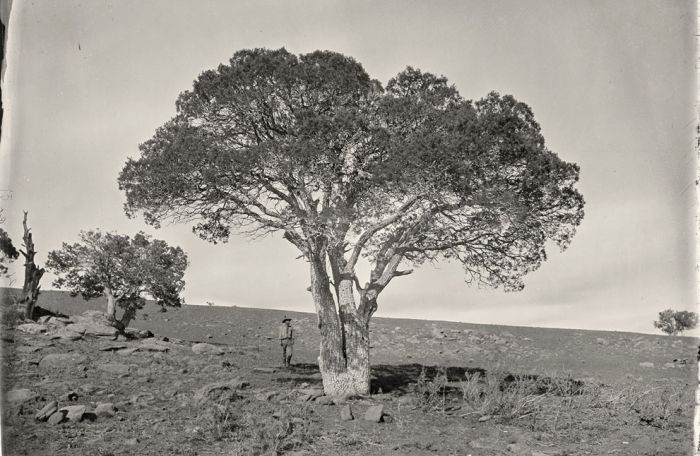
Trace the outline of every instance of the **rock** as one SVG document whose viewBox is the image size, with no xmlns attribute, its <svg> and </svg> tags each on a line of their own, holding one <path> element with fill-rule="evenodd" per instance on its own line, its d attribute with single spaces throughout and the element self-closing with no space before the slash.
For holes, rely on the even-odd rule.
<svg viewBox="0 0 700 456">
<path fill-rule="evenodd" d="M 35 414 L 35 419 L 41 421 L 45 421 L 58 410 L 58 405 L 57 401 L 51 401 Z"/>
<path fill-rule="evenodd" d="M 609 345 L 609 341 L 603 338 L 597 338 L 596 341 L 597 344 L 606 346 Z"/>
<path fill-rule="evenodd" d="M 113 403 L 98 403 L 96 407 L 94 412 L 97 417 L 113 417 L 116 413 L 117 410 Z"/>
<path fill-rule="evenodd" d="M 88 322 L 82 323 L 74 323 L 68 325 L 61 329 L 86 336 L 95 337 L 104 337 L 115 338 L 119 331 L 114 327 L 106 324 L 95 322 Z"/>
<path fill-rule="evenodd" d="M 201 404 L 209 400 L 214 400 L 214 401 L 223 399 L 228 400 L 232 400 L 238 398 L 238 391 L 248 386 L 248 382 L 244 381 L 237 377 L 232 380 L 208 384 L 196 391 L 193 398 L 196 404 Z"/>
<path fill-rule="evenodd" d="M 38 394 L 28 389 L 14 389 L 7 392 L 6 399 L 11 405 L 18 405 L 28 401 L 36 399 L 38 396 Z"/>
<path fill-rule="evenodd" d="M 128 439 L 124 440 L 123 444 L 126 446 L 136 446 L 139 442 L 137 438 L 130 438 L 132 439 Z"/>
<path fill-rule="evenodd" d="M 296 401 L 297 402 L 301 403 L 306 402 L 313 400 L 312 396 L 308 394 L 303 394 L 297 398 Z"/>
<path fill-rule="evenodd" d="M 314 399 L 320 397 L 324 395 L 324 392 L 322 388 L 303 388 L 296 390 L 301 394 L 310 396 L 310 399 Z"/>
<path fill-rule="evenodd" d="M 332 399 L 332 403 L 336 405 L 342 405 L 346 404 L 348 400 L 353 396 L 349 394 L 344 394 L 342 395 L 334 396 Z"/>
<path fill-rule="evenodd" d="M 319 405 L 330 405 L 334 404 L 334 400 L 331 396 L 327 396 L 323 396 L 317 397 L 314 402 Z"/>
<path fill-rule="evenodd" d="M 481 416 L 478 420 L 480 422 L 485 422 L 490 420 L 494 417 L 491 415 L 483 415 L 485 416 Z"/>
<path fill-rule="evenodd" d="M 676 364 L 672 362 L 669 362 L 664 364 L 663 368 L 675 368 L 676 366 Z"/>
<path fill-rule="evenodd" d="M 59 424 L 64 421 L 67 412 L 59 410 L 54 413 L 48 418 L 47 422 L 51 425 L 55 425 Z"/>
<path fill-rule="evenodd" d="M 37 319 L 37 323 L 42 324 L 46 324 L 51 317 L 50 315 L 46 315 L 42 316 Z"/>
<path fill-rule="evenodd" d="M 82 420 L 84 413 L 85 415 L 86 407 L 83 405 L 76 405 L 74 406 L 70 406 L 62 407 L 58 412 L 65 412 L 65 418 L 69 421 L 78 422 Z"/>
<path fill-rule="evenodd" d="M 17 353 L 22 353 L 29 354 L 34 353 L 42 349 L 42 347 L 34 346 L 28 346 L 24 345 L 16 348 Z"/>
<path fill-rule="evenodd" d="M 642 362 L 638 364 L 641 367 L 645 367 L 652 368 L 654 367 L 654 363 L 652 362 Z"/>
<path fill-rule="evenodd" d="M 120 355 L 130 355 L 140 350 L 140 348 L 138 347 L 131 347 L 133 348 L 128 348 L 116 351 Z"/>
<path fill-rule="evenodd" d="M 514 453 L 517 455 L 523 455 L 527 454 L 527 448 L 521 444 L 517 443 L 511 443 L 506 446 L 507 451 Z"/>
<path fill-rule="evenodd" d="M 21 324 L 16 327 L 16 330 L 30 334 L 34 334 L 34 335 L 43 333 L 47 332 L 48 328 L 45 325 L 36 323 L 24 323 L 26 324 Z"/>
<path fill-rule="evenodd" d="M 83 333 L 74 332 L 65 328 L 60 328 L 56 330 L 49 333 L 48 336 L 52 339 L 58 339 L 72 341 L 78 340 L 83 337 Z"/>
<path fill-rule="evenodd" d="M 166 343 L 151 339 L 148 339 L 139 345 L 139 349 L 143 351 L 160 352 L 167 352 L 170 348 Z"/>
<path fill-rule="evenodd" d="M 224 354 L 224 350 L 217 346 L 211 344 L 205 343 L 197 343 L 192 346 L 192 351 L 197 354 L 203 354 L 222 355 Z"/>
<path fill-rule="evenodd" d="M 115 351 L 123 349 L 125 349 L 129 346 L 125 344 L 110 344 L 108 345 L 104 345 L 98 348 L 99 351 Z"/>
<path fill-rule="evenodd" d="M 376 405 L 374 406 L 370 406 L 365 413 L 364 420 L 368 421 L 377 422 L 381 422 L 383 414 L 384 406 L 382 405 Z"/>
<path fill-rule="evenodd" d="M 350 405 L 345 405 L 341 410 L 340 416 L 342 421 L 350 421 L 354 419 L 354 418 Z"/>
<path fill-rule="evenodd" d="M 267 373 L 275 373 L 277 369 L 271 368 L 257 367 L 253 369 L 254 372 Z"/>
<path fill-rule="evenodd" d="M 150 338 L 154 336 L 153 333 L 149 330 L 140 329 L 134 328 L 126 328 L 125 332 L 128 336 L 132 338 L 141 339 Z"/>
<path fill-rule="evenodd" d="M 119 363 L 105 363 L 96 365 L 97 369 L 110 374 L 118 375 L 129 374 L 129 366 Z"/>
<path fill-rule="evenodd" d="M 47 325 L 51 326 L 62 327 L 74 322 L 72 320 L 68 318 L 56 317 L 49 317 L 46 322 Z"/>
</svg>

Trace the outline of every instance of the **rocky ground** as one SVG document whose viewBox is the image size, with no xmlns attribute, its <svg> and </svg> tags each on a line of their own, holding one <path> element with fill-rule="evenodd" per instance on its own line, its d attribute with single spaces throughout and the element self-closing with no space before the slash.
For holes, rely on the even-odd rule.
<svg viewBox="0 0 700 456">
<path fill-rule="evenodd" d="M 43 317 L 39 323 L 3 329 L 3 454 L 42 455 L 205 454 L 442 455 L 686 455 L 691 453 L 693 397 L 697 371 L 695 339 L 622 333 L 506 327 L 411 320 L 376 319 L 372 326 L 373 364 L 373 395 L 359 398 L 324 397 L 316 362 L 318 342 L 314 315 L 288 312 L 298 335 L 292 369 L 280 369 L 281 355 L 274 336 L 284 311 L 190 306 L 163 313 L 149 306 L 138 316 L 127 340 L 102 323 L 96 304 L 47 291 L 40 306 L 64 313 L 70 318 Z"/>
</svg>

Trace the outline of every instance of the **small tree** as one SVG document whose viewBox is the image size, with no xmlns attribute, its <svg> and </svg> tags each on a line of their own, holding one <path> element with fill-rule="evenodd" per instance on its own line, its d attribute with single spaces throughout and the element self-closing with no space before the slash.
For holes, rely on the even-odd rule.
<svg viewBox="0 0 700 456">
<path fill-rule="evenodd" d="M 14 245 L 8 233 L 4 229 L 0 228 L 0 276 L 8 276 L 8 268 L 5 261 L 10 262 L 17 259 L 19 256 L 19 252 Z M 5 219 L 2 208 L 0 211 L 0 223 L 4 223 Z"/>
<path fill-rule="evenodd" d="M 151 296 L 159 306 L 181 306 L 180 293 L 184 287 L 183 276 L 188 263 L 186 254 L 178 247 L 170 247 L 164 241 L 152 239 L 141 231 L 133 237 L 110 233 L 104 233 L 99 231 L 82 231 L 79 236 L 81 242 L 72 244 L 64 243 L 61 250 L 51 251 L 48 256 L 47 268 L 59 277 L 52 283 L 59 288 L 68 288 L 73 296 L 80 294 L 86 300 L 105 296 L 107 300 L 107 316 L 121 331 L 125 328 L 138 310 L 145 305 L 145 296 Z M 117 320 L 116 314 L 117 306 L 123 309 L 122 319 Z"/>
<path fill-rule="evenodd" d="M 669 335 L 678 335 L 684 331 L 694 329 L 698 323 L 698 314 L 690 311 L 675 311 L 670 308 L 659 313 L 659 320 L 654 322 L 654 327 L 658 328 L 663 332 Z"/>
</svg>

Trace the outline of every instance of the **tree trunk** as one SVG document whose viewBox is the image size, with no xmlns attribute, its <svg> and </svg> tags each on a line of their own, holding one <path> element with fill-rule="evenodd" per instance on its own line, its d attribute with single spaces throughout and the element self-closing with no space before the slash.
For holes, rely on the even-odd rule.
<svg viewBox="0 0 700 456">
<path fill-rule="evenodd" d="M 359 395 L 370 394 L 369 328 L 367 319 L 361 317 L 356 310 L 352 293 L 352 282 L 344 279 L 338 287 L 339 306 L 337 311 L 324 262 L 318 259 L 311 259 L 311 288 L 318 316 L 321 341 L 319 363 L 325 394 L 330 396 Z"/>
<path fill-rule="evenodd" d="M 113 294 L 109 288 L 105 288 L 105 294 L 107 298 L 107 310 L 106 314 L 108 319 L 111 321 L 116 321 L 116 305 L 115 298 Z"/>
<path fill-rule="evenodd" d="M 25 258 L 25 273 L 21 303 L 25 304 L 25 318 L 29 319 L 33 319 L 34 315 L 34 309 L 40 293 L 40 281 L 45 271 L 44 268 L 40 268 L 35 265 L 34 258 L 36 253 L 31 232 L 27 225 L 27 213 L 25 210 L 23 220 L 23 225 L 24 231 L 23 240 L 24 250 L 20 251 Z"/>
</svg>

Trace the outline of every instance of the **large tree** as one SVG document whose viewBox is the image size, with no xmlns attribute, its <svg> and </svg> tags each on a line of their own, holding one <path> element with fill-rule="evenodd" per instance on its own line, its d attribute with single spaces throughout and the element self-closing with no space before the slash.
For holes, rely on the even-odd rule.
<svg viewBox="0 0 700 456">
<path fill-rule="evenodd" d="M 236 52 L 228 64 L 202 73 L 176 101 L 177 113 L 140 146 L 141 157 L 128 160 L 118 180 L 128 199 L 124 209 L 130 217 L 140 212 L 152 226 L 167 222 L 192 223 L 194 232 L 209 242 L 226 241 L 232 232 L 255 237 L 277 232 L 299 249 L 309 264 L 311 286 L 321 337 L 319 362 L 326 394 L 368 393 L 370 380 L 369 321 L 377 309 L 380 294 L 394 278 L 411 273 L 402 267 L 445 259 L 462 263 L 469 281 L 510 290 L 523 289 L 523 275 L 540 267 L 548 240 L 566 249 L 583 217 L 583 198 L 575 188 L 579 166 L 562 161 L 547 147 L 530 107 L 512 97 L 491 93 L 477 102 L 463 99 L 447 79 L 409 67 L 383 86 L 369 77 L 358 61 L 328 50 L 297 56 L 284 50 L 253 49 Z M 370 264 L 369 278 L 359 278 L 355 270 L 362 257 Z"/>
<path fill-rule="evenodd" d="M 97 231 L 82 231 L 79 236 L 80 242 L 71 244 L 63 243 L 62 249 L 49 252 L 46 267 L 57 276 L 53 286 L 69 289 L 73 296 L 80 294 L 85 300 L 104 296 L 107 300 L 107 317 L 122 331 L 138 310 L 144 307 L 146 297 L 152 297 L 162 308 L 181 305 L 180 293 L 184 287 L 183 277 L 187 264 L 187 255 L 178 247 L 171 247 L 161 240 L 153 239 L 141 232 L 137 233 L 132 239 L 126 235 Z M 118 306 L 123 310 L 121 318 L 117 319 L 116 312 Z"/>
</svg>

